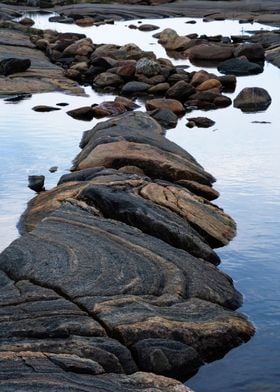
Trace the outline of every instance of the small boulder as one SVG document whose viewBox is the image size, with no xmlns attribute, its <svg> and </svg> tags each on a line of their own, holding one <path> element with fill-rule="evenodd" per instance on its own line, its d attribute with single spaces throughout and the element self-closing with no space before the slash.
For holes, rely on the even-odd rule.
<svg viewBox="0 0 280 392">
<path fill-rule="evenodd" d="M 218 61 L 222 61 L 231 58 L 233 55 L 233 46 L 223 45 L 206 44 L 202 44 L 193 47 L 188 50 L 189 58 L 191 61 L 196 60 Z"/>
<path fill-rule="evenodd" d="M 159 27 L 155 25 L 149 24 L 141 24 L 138 29 L 141 31 L 148 32 L 153 31 L 159 29 Z"/>
<path fill-rule="evenodd" d="M 218 88 L 216 89 L 220 90 L 222 89 L 222 85 L 220 81 L 216 79 L 208 79 L 196 87 L 197 90 L 200 91 L 205 91 L 210 90 L 214 88 Z"/>
<path fill-rule="evenodd" d="M 172 112 L 178 115 L 181 115 L 185 113 L 185 109 L 181 102 L 177 100 L 173 99 L 157 98 L 158 99 L 154 99 L 146 101 L 146 109 L 148 110 L 152 110 L 164 108 L 170 109 Z"/>
<path fill-rule="evenodd" d="M 32 175 L 28 176 L 28 187 L 32 190 L 33 190 L 38 193 L 42 192 L 40 191 L 45 191 L 44 185 L 45 177 L 44 175 Z"/>
<path fill-rule="evenodd" d="M 270 105 L 272 100 L 269 94 L 265 89 L 257 87 L 251 88 L 244 88 L 238 95 L 234 100 L 234 107 L 238 108 L 245 112 L 253 112 L 266 110 Z"/>
<path fill-rule="evenodd" d="M 116 86 L 123 84 L 123 80 L 119 75 L 111 73 L 112 72 L 104 72 L 100 74 L 94 79 L 94 83 L 99 87 Z"/>
<path fill-rule="evenodd" d="M 186 49 L 189 45 L 191 41 L 191 39 L 187 37 L 183 36 L 179 36 L 175 30 L 169 28 L 165 28 L 160 34 L 158 43 L 159 42 L 166 50 L 175 51 L 182 51 Z"/>
<path fill-rule="evenodd" d="M 215 123 L 216 122 L 206 117 L 194 117 L 192 118 L 188 118 L 188 121 L 192 123 L 194 123 L 195 126 L 201 128 L 208 128 L 214 125 Z M 185 125 L 188 126 L 188 123 Z"/>
<path fill-rule="evenodd" d="M 245 59 L 238 58 L 234 58 L 225 61 L 218 65 L 218 71 L 222 73 L 223 74 L 229 74 L 239 76 L 243 76 L 257 74 L 263 72 L 263 67 L 258 64 L 248 61 L 245 57 Z"/>
<path fill-rule="evenodd" d="M 183 102 L 191 95 L 195 93 L 195 88 L 190 84 L 182 80 L 176 83 L 166 91 L 166 96 L 168 98 L 176 99 Z"/>
<path fill-rule="evenodd" d="M 257 43 L 243 43 L 236 48 L 234 52 L 234 56 L 236 57 L 245 56 L 248 60 L 253 62 L 258 61 L 264 61 L 265 55 L 264 49 L 262 45 Z"/>
<path fill-rule="evenodd" d="M 122 94 L 126 95 L 130 95 L 140 93 L 146 92 L 151 86 L 152 85 L 143 82 L 133 81 L 126 83 L 122 88 Z"/>
<path fill-rule="evenodd" d="M 93 119 L 94 115 L 94 111 L 92 107 L 90 106 L 84 106 L 86 107 L 82 107 L 68 111 L 67 114 L 73 118 L 79 120 L 87 121 L 91 121 Z"/>
<path fill-rule="evenodd" d="M 136 73 L 142 74 L 148 77 L 151 77 L 156 75 L 159 74 L 161 69 L 159 64 L 156 62 L 150 59 L 146 58 L 142 58 L 136 62 Z"/>
<path fill-rule="evenodd" d="M 153 118 L 165 129 L 169 129 L 174 128 L 177 126 L 178 118 L 176 114 L 171 110 L 167 108 L 161 108 L 150 111 L 147 113 Z"/>
<path fill-rule="evenodd" d="M 22 19 L 18 22 L 22 25 L 27 26 L 32 26 L 36 23 L 30 18 L 26 18 L 28 17 Z"/>
<path fill-rule="evenodd" d="M 0 74 L 2 74 L 6 76 L 17 73 L 24 72 L 31 66 L 31 62 L 29 59 L 9 58 L 8 58 L 1 61 L 0 62 Z"/>
</svg>

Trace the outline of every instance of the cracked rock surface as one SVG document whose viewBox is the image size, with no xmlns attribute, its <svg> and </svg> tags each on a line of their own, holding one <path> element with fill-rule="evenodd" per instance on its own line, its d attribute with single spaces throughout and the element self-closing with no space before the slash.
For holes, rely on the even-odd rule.
<svg viewBox="0 0 280 392">
<path fill-rule="evenodd" d="M 222 357 L 231 349 L 250 339 L 255 330 L 246 317 L 235 311 L 242 302 L 241 294 L 235 289 L 231 278 L 216 268 L 220 261 L 213 248 L 226 245 L 235 235 L 235 223 L 223 210 L 210 201 L 219 195 L 212 187 L 214 179 L 192 156 L 165 138 L 159 124 L 145 113 L 137 112 L 125 114 L 100 124 L 84 134 L 81 144 L 82 151 L 75 160 L 72 173 L 62 176 L 57 187 L 38 195 L 30 202 L 21 222 L 23 235 L 12 243 L 0 256 L 0 320 L 2 327 L 0 333 L 0 390 L 38 391 L 45 391 L 190 391 L 181 382 L 189 378 L 205 363 Z"/>
</svg>

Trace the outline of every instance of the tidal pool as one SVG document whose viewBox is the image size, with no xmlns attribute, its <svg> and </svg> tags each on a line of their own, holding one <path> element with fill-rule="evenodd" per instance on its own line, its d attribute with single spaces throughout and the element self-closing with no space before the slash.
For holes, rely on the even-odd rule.
<svg viewBox="0 0 280 392">
<path fill-rule="evenodd" d="M 272 98 L 272 104 L 265 112 L 246 114 L 232 107 L 215 111 L 202 112 L 197 110 L 184 116 L 179 122 L 177 128 L 167 132 L 167 137 L 187 150 L 209 171 L 218 179 L 214 187 L 222 194 L 217 203 L 237 221 L 238 231 L 236 238 L 227 247 L 217 250 L 222 259 L 221 268 L 231 276 L 244 297 L 242 312 L 247 314 L 256 326 L 256 336 L 248 343 L 233 350 L 222 359 L 203 367 L 187 384 L 197 392 L 278 392 L 280 388 L 280 338 L 279 334 L 280 320 L 280 250 L 279 246 L 280 230 L 280 121 L 279 98 L 280 70 L 267 63 L 262 74 L 255 76 L 238 78 L 236 91 L 228 95 L 233 99 L 243 87 L 265 87 Z M 0 221 L 1 225 L 0 250 L 4 249 L 17 235 L 16 224 L 27 203 L 35 194 L 27 188 L 27 177 L 31 174 L 46 174 L 46 187 L 50 188 L 55 185 L 59 177 L 70 168 L 72 160 L 79 150 L 78 145 L 83 131 L 92 128 L 98 120 L 87 122 L 74 120 L 66 114 L 67 110 L 81 106 L 97 103 L 110 99 L 110 95 L 97 94 L 87 86 L 87 97 L 76 97 L 56 93 L 35 95 L 31 98 L 15 104 L 0 101 L 1 120 L 0 125 Z M 129 24 L 138 24 L 138 21 L 117 22 L 113 25 L 85 28 L 48 22 L 49 15 L 32 15 L 38 28 L 51 28 L 60 31 L 78 31 L 90 36 L 95 43 L 110 43 L 123 44 L 132 42 L 147 50 L 153 50 L 158 57 L 167 57 L 164 50 L 151 35 L 158 31 L 146 32 L 128 29 Z M 241 25 L 237 22 L 229 21 L 204 23 L 197 19 L 194 25 L 186 24 L 187 18 L 172 18 L 174 19 L 146 20 L 142 22 L 156 24 L 161 28 L 172 27 L 180 34 L 194 33 L 212 35 L 221 34 L 225 35 L 244 34 L 248 30 L 255 30 L 269 27 L 255 24 Z M 205 115 L 217 122 L 211 129 L 187 129 L 186 117 Z M 68 102 L 68 106 L 57 112 L 45 113 L 35 113 L 31 107 L 40 104 L 53 105 L 60 102 Z M 197 70 L 186 59 L 172 62 Z M 58 166 L 58 171 L 52 174 L 47 170 L 52 166 Z M 271 122 L 266 124 L 251 123 L 255 121 Z M 210 71 L 219 74 L 215 68 Z"/>
</svg>

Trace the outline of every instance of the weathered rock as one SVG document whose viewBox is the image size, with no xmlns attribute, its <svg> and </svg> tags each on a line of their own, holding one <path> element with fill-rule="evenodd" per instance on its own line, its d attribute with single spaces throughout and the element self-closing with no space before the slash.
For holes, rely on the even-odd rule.
<svg viewBox="0 0 280 392">
<path fill-rule="evenodd" d="M 152 110 L 165 108 L 169 109 L 173 112 L 178 115 L 180 115 L 184 114 L 185 110 L 185 109 L 181 102 L 175 99 L 155 98 L 157 99 L 148 100 L 145 105 L 147 110 Z"/>
<path fill-rule="evenodd" d="M 6 76 L 17 73 L 25 72 L 31 65 L 31 61 L 28 59 L 10 58 L 6 58 L 8 59 L 1 60 L 0 63 L 0 74 L 2 74 Z"/>
<path fill-rule="evenodd" d="M 215 123 L 216 122 L 206 117 L 194 117 L 192 118 L 188 118 L 188 121 L 194 123 L 195 125 L 196 126 L 200 128 L 207 128 L 213 126 Z M 187 124 L 186 124 L 187 126 L 189 125 Z"/>
<path fill-rule="evenodd" d="M 204 70 L 200 70 L 200 71 L 194 73 L 194 75 L 193 75 L 190 83 L 195 87 L 199 86 L 200 85 L 204 82 L 210 79 L 210 76 L 208 72 Z"/>
<path fill-rule="evenodd" d="M 191 40 L 187 37 L 181 36 L 178 35 L 175 30 L 169 28 L 165 28 L 160 34 L 158 43 L 159 42 L 162 46 L 163 45 L 166 50 L 175 50 L 182 51 L 186 49 L 190 43 Z"/>
<path fill-rule="evenodd" d="M 234 107 L 240 108 L 243 112 L 251 112 L 262 111 L 267 109 L 271 103 L 271 98 L 269 94 L 265 89 L 257 87 L 251 88 L 244 88 L 238 95 L 234 100 Z"/>
<path fill-rule="evenodd" d="M 192 61 L 195 60 L 219 61 L 222 61 L 231 58 L 233 55 L 233 47 L 228 45 L 222 45 L 206 44 L 202 44 L 193 47 L 188 50 L 189 59 Z"/>
<path fill-rule="evenodd" d="M 229 74 L 239 76 L 251 75 L 256 74 L 263 72 L 263 67 L 260 65 L 249 61 L 245 59 L 235 58 L 224 61 L 220 64 L 219 64 L 218 68 L 219 72 L 223 73 L 224 74 Z"/>
<path fill-rule="evenodd" d="M 174 112 L 167 108 L 159 108 L 161 109 L 156 109 L 152 111 L 149 111 L 148 114 L 153 118 L 165 129 L 175 128 L 177 126 L 178 118 Z"/>
<path fill-rule="evenodd" d="M 196 107 L 200 109 L 208 110 L 217 109 L 217 108 L 230 106 L 232 102 L 230 98 L 224 95 L 217 93 L 209 91 L 199 91 L 201 92 L 197 92 L 191 96 L 189 98 L 185 103 L 186 108 L 187 107 Z"/>
<path fill-rule="evenodd" d="M 144 75 L 148 77 L 151 77 L 156 75 L 160 73 L 160 65 L 156 62 L 147 58 L 142 58 L 136 62 L 136 72 Z"/>
<path fill-rule="evenodd" d="M 214 88 L 218 88 L 216 89 L 220 90 L 222 89 L 222 85 L 220 81 L 217 79 L 208 79 L 197 86 L 196 89 L 199 91 L 205 91 L 210 90 Z"/>
<path fill-rule="evenodd" d="M 190 84 L 186 82 L 181 80 L 176 83 L 171 87 L 167 90 L 166 95 L 167 98 L 176 99 L 182 102 L 186 101 L 186 99 L 196 91 L 194 87 Z"/>
<path fill-rule="evenodd" d="M 90 106 L 84 106 L 86 107 L 76 108 L 78 109 L 73 109 L 67 112 L 68 115 L 75 119 L 79 120 L 90 121 L 93 119 L 94 115 L 94 109 Z"/>
<path fill-rule="evenodd" d="M 170 87 L 169 83 L 165 82 L 164 83 L 160 83 L 153 86 L 149 88 L 148 93 L 151 94 L 156 95 L 160 95 L 165 94 L 165 93 Z"/>
<path fill-rule="evenodd" d="M 249 43 L 245 43 L 240 45 L 236 48 L 234 52 L 234 56 L 237 57 L 246 56 L 247 59 L 252 62 L 264 61 L 265 54 L 263 46 L 260 44 Z"/>
<path fill-rule="evenodd" d="M 37 112 L 49 112 L 54 111 L 61 110 L 61 109 L 57 107 L 53 107 L 45 105 L 39 105 L 34 107 L 31 109 Z"/>
<path fill-rule="evenodd" d="M 100 74 L 94 79 L 94 83 L 99 87 L 116 86 L 122 85 L 124 82 L 122 78 L 118 75 L 114 74 L 110 72 L 105 72 Z"/>
</svg>

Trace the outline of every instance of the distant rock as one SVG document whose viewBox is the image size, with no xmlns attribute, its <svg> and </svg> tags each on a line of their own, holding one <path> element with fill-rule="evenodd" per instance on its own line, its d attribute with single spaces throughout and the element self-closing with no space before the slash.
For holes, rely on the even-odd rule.
<svg viewBox="0 0 280 392">
<path fill-rule="evenodd" d="M 165 108 L 169 109 L 173 112 L 178 115 L 181 115 L 185 113 L 185 109 L 181 102 L 175 99 L 157 98 L 154 99 L 146 101 L 146 108 L 147 110 L 151 110 Z"/>
<path fill-rule="evenodd" d="M 188 50 L 188 54 L 191 61 L 194 60 L 220 61 L 222 61 L 231 58 L 233 55 L 233 47 L 229 45 L 204 44 L 200 44 L 202 45 L 197 45 Z"/>
<path fill-rule="evenodd" d="M 44 185 L 45 177 L 46 176 L 40 175 L 31 175 L 29 176 L 28 177 L 28 187 L 32 190 L 33 190 L 38 193 L 45 191 Z"/>
<path fill-rule="evenodd" d="M 141 31 L 150 32 L 148 31 L 153 31 L 159 29 L 159 26 L 154 25 L 150 24 L 141 24 L 138 29 Z"/>
</svg>

